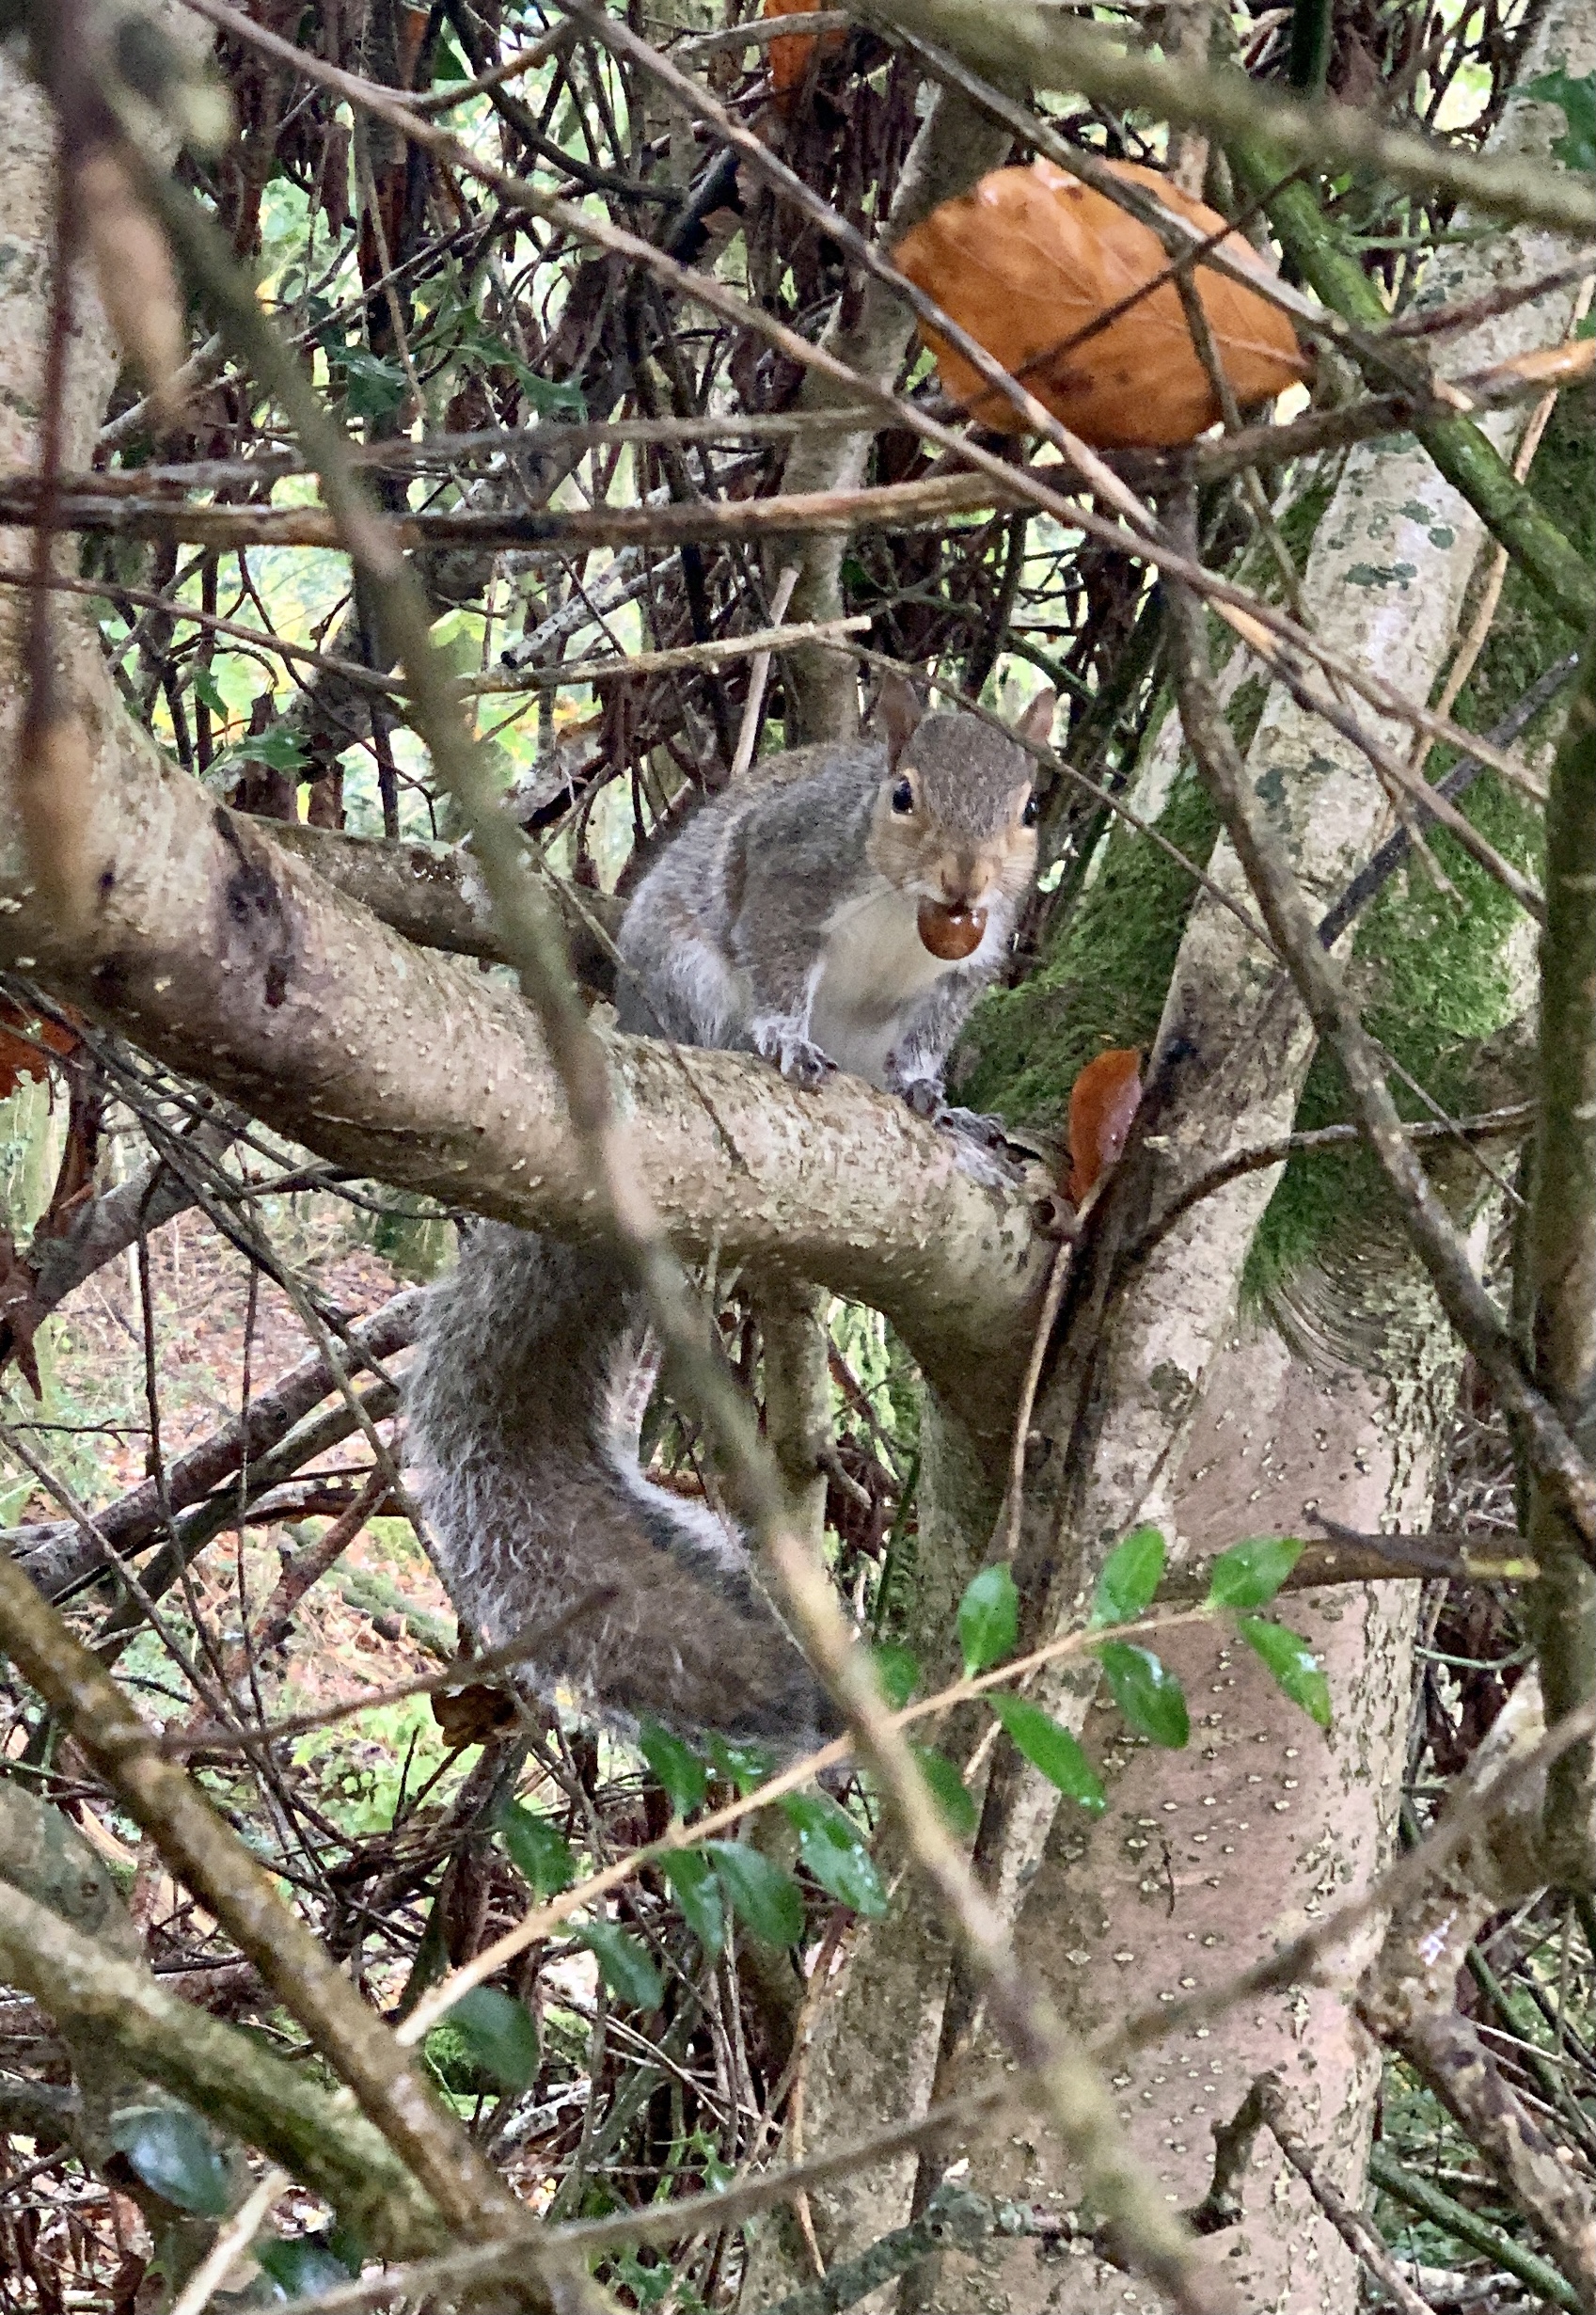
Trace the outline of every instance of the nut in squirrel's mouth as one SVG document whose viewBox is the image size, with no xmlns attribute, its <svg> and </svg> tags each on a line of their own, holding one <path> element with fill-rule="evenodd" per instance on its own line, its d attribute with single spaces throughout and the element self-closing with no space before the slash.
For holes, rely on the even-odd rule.
<svg viewBox="0 0 1596 2315">
<path fill-rule="evenodd" d="M 934 956 L 942 960 L 961 960 L 972 955 L 983 939 L 987 923 L 987 911 L 957 903 L 944 903 L 926 898 L 919 903 L 916 927 L 923 945 Z"/>
</svg>

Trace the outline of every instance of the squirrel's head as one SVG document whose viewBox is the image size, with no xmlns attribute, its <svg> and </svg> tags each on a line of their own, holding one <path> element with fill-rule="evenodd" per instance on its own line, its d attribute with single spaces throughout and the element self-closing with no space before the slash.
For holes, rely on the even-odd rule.
<svg viewBox="0 0 1596 2315">
<path fill-rule="evenodd" d="M 980 912 L 1000 897 L 1015 900 L 1026 890 L 1035 876 L 1037 851 L 1034 758 L 1008 734 L 966 712 L 926 714 L 913 688 L 900 677 L 888 676 L 877 705 L 876 721 L 887 746 L 887 769 L 877 796 L 868 848 L 871 864 L 897 888 L 946 908 Z M 1015 728 L 1021 740 L 1045 746 L 1051 737 L 1056 702 L 1051 690 L 1035 698 Z"/>
</svg>

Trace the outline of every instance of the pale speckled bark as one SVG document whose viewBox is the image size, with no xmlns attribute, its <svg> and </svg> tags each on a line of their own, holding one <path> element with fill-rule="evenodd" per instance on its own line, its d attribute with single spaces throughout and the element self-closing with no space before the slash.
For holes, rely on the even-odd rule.
<svg viewBox="0 0 1596 2315">
<path fill-rule="evenodd" d="M 1337 1717 L 1329 1739 L 1281 1697 L 1246 1647 L 1200 1629 L 1172 1633 L 1160 1650 L 1186 1685 L 1193 1727 L 1189 1750 L 1172 1754 L 1127 1738 L 1114 1707 L 1101 1702 L 1087 1717 L 1087 1744 L 1103 1765 L 1111 1809 L 1099 1825 L 1062 1812 L 1017 1924 L 1022 1950 L 1069 2022 L 1087 2033 L 1130 2009 L 1225 1979 L 1365 1884 L 1386 1857 L 1406 1731 L 1415 1588 L 1384 1586 L 1301 1594 L 1283 1614 L 1324 1660 Z M 1298 1532 L 1314 1506 L 1360 1528 L 1424 1520 L 1436 1407 L 1430 1394 L 1300 1362 L 1272 1328 L 1233 1334 L 1221 1350 L 1175 1483 L 1181 1546 L 1196 1555 L 1251 1533 Z M 1253 2002 L 1209 2027 L 1191 2029 L 1113 2077 L 1133 2146 L 1181 2208 L 1201 2200 L 1212 2167 L 1211 2125 L 1230 2117 L 1258 2071 L 1279 2069 L 1303 2132 L 1342 2190 L 1358 2199 L 1378 2056 L 1350 2006 L 1366 1943 L 1340 1959 L 1330 1983 Z M 1247 2306 L 1280 2315 L 1321 2315 L 1354 2304 L 1351 2258 L 1265 2135 L 1255 2149 L 1243 2225 L 1213 2242 Z M 938 2305 L 1105 2315 L 1158 2304 L 1125 2274 L 1084 2257 L 1055 2264 L 1017 2244 L 998 2251 L 975 2286 L 962 2260 L 946 2275 Z M 1054 2147 L 1012 2136 L 975 2152 L 981 2189 L 1069 2207 L 1073 2186 Z M 991 2069 L 988 2049 L 971 2061 L 972 2079 Z M 1450 1362 L 1432 1381 L 1444 1396 Z M 1399 1347 L 1421 1350 L 1404 1328 Z"/>
</svg>

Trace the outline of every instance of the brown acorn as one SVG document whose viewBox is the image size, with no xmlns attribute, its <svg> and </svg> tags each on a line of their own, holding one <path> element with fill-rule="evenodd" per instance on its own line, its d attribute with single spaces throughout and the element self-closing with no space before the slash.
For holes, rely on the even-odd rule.
<svg viewBox="0 0 1596 2315">
<path fill-rule="evenodd" d="M 925 948 L 936 958 L 951 961 L 969 958 L 978 947 L 986 930 L 986 912 L 923 899 L 919 905 L 917 922 L 919 936 Z"/>
</svg>

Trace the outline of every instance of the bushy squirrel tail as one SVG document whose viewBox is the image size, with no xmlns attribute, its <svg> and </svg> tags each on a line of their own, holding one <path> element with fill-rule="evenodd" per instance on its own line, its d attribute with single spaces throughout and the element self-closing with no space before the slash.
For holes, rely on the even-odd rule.
<svg viewBox="0 0 1596 2315">
<path fill-rule="evenodd" d="M 755 1584 L 747 1552 L 706 1507 L 681 1499 L 644 1479 L 616 1420 L 615 1385 L 632 1333 L 633 1313 L 620 1271 L 604 1257 L 496 1224 L 474 1231 L 454 1272 L 429 1292 L 406 1394 L 406 1461 L 415 1466 L 439 1573 L 458 1610 L 485 1648 L 527 1641 L 527 1680 L 546 1693 L 568 1683 L 612 1720 L 656 1720 L 687 1733 L 706 1729 L 797 1756 L 837 1730 L 837 1716 L 797 1647 Z"/>
</svg>

